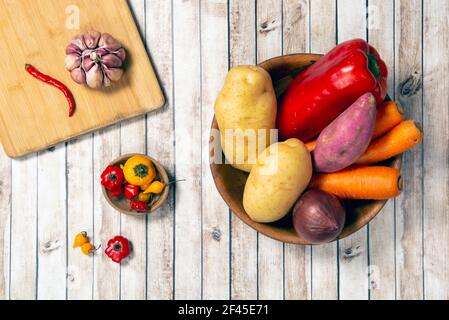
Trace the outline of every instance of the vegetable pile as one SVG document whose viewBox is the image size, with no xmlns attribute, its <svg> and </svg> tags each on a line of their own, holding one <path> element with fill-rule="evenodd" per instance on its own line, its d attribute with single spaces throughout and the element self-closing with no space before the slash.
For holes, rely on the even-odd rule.
<svg viewBox="0 0 449 320">
<path fill-rule="evenodd" d="M 136 155 L 131 157 L 121 166 L 108 165 L 101 175 L 101 183 L 108 191 L 109 197 L 115 198 L 125 197 L 129 202 L 129 208 L 135 211 L 142 212 L 149 210 L 154 196 L 161 193 L 166 186 L 164 182 L 156 180 L 157 173 L 152 162 L 148 157 L 141 155 Z"/>
<path fill-rule="evenodd" d="M 386 165 L 385 161 L 418 145 L 423 140 L 423 133 L 413 120 L 406 120 L 399 104 L 393 101 L 385 101 L 388 70 L 376 49 L 361 39 L 353 39 L 340 44 L 307 69 L 301 71 L 288 86 L 283 96 L 277 101 L 270 76 L 263 69 L 253 66 L 238 66 L 231 69 L 215 103 L 215 112 L 221 136 L 221 141 L 225 156 L 233 167 L 249 172 L 243 195 L 243 207 L 250 218 L 257 222 L 266 223 L 277 221 L 291 212 L 293 225 L 299 236 L 311 243 L 324 243 L 336 239 L 343 229 L 346 218 L 346 214 L 342 199 L 385 200 L 398 196 L 403 188 L 403 182 L 400 171 Z M 264 151 L 259 139 L 267 135 L 266 131 L 273 128 L 278 129 L 279 141 L 269 141 Z M 255 156 L 251 157 L 251 149 L 258 145 Z M 229 129 L 236 131 L 235 135 L 229 135 Z"/>
</svg>

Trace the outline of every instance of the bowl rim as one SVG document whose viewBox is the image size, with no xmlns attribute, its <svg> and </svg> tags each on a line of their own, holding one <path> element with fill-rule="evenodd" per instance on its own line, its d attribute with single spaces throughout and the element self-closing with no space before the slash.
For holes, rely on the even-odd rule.
<svg viewBox="0 0 449 320">
<path fill-rule="evenodd" d="M 123 163 L 131 157 L 137 155 L 146 157 L 150 159 L 155 167 L 156 171 L 159 175 L 161 179 L 166 185 L 163 191 L 158 198 L 153 204 L 150 209 L 142 212 L 132 210 L 132 209 L 127 210 L 120 207 L 116 205 L 114 201 L 110 197 L 106 189 L 102 184 L 101 186 L 103 195 L 106 200 L 110 206 L 120 213 L 132 216 L 144 216 L 148 214 L 152 213 L 161 207 L 166 201 L 168 197 L 170 188 L 168 175 L 165 169 L 160 162 L 148 155 L 139 153 L 127 153 L 119 156 L 109 163 L 109 165 L 117 165 Z"/>
<path fill-rule="evenodd" d="M 211 162 L 212 156 L 209 160 L 209 165 L 216 188 L 222 198 L 233 213 L 236 216 L 246 224 L 256 231 L 272 239 L 291 244 L 310 245 L 319 245 L 317 244 L 309 243 L 296 234 L 281 236 L 278 235 L 278 231 L 269 224 L 254 222 L 243 209 L 235 208 L 233 204 L 233 200 L 229 193 L 225 192 L 225 188 L 218 185 L 218 166 L 230 166 L 230 164 L 215 164 Z M 385 200 L 373 200 L 373 206 L 368 214 L 366 214 L 356 220 L 356 222 L 348 226 L 345 226 L 340 235 L 329 243 L 348 237 L 358 231 L 366 225 L 379 214 L 389 199 Z M 318 54 L 302 53 L 295 53 L 274 57 L 261 62 L 256 65 L 263 67 L 278 59 L 287 57 L 292 58 L 299 56 L 313 57 L 314 58 L 323 56 Z M 402 155 L 397 156 L 392 158 L 389 166 L 400 170 L 402 165 Z M 211 126 L 211 139 L 212 137 L 212 130 L 219 129 L 218 124 L 214 115 Z"/>
</svg>

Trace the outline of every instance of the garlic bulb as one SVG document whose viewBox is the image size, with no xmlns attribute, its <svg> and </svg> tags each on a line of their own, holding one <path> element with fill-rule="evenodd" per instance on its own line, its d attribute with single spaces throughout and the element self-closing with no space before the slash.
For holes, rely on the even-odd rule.
<svg viewBox="0 0 449 320">
<path fill-rule="evenodd" d="M 123 73 L 123 65 L 126 55 L 125 50 L 117 40 L 107 33 L 101 33 L 96 31 L 92 31 L 76 36 L 66 48 L 65 68 L 71 73 L 72 80 L 80 84 L 86 84 L 92 88 L 98 88 L 110 86 L 112 82 L 118 81 L 121 77 Z"/>
</svg>

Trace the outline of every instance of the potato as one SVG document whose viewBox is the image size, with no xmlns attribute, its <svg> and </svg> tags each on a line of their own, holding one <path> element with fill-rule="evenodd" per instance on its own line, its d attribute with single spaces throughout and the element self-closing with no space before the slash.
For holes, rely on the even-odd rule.
<svg viewBox="0 0 449 320">
<path fill-rule="evenodd" d="M 244 190 L 243 199 L 243 206 L 250 218 L 257 222 L 262 222 L 266 223 L 278 220 L 285 216 L 308 185 L 312 175 L 312 166 L 311 157 L 304 144 L 298 139 L 293 138 L 282 142 L 273 144 L 260 154 L 248 177 Z"/>
<path fill-rule="evenodd" d="M 220 132 L 222 148 L 228 162 L 234 167 L 244 171 L 249 172 L 256 161 L 258 154 L 266 148 L 270 144 L 270 129 L 275 129 L 275 123 L 277 106 L 275 93 L 270 75 L 262 68 L 255 66 L 247 66 L 243 65 L 234 67 L 229 71 L 225 80 L 224 85 L 215 102 L 215 114 Z"/>
<path fill-rule="evenodd" d="M 371 140 L 373 134 L 376 118 L 376 101 L 374 96 L 370 93 L 366 93 L 357 100 L 324 129 L 318 137 L 315 149 L 312 155 L 313 164 L 315 172 L 327 172 L 325 173 L 335 172 L 345 168 L 357 161 L 367 148 Z"/>
</svg>

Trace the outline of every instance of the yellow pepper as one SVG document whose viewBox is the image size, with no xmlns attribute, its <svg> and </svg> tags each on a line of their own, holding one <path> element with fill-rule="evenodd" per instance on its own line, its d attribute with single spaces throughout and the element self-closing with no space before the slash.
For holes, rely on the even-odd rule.
<svg viewBox="0 0 449 320">
<path fill-rule="evenodd" d="M 143 193 L 147 194 L 151 193 L 158 194 L 162 192 L 165 187 L 165 184 L 159 181 L 154 181 Z"/>
<path fill-rule="evenodd" d="M 151 195 L 148 193 L 141 192 L 138 196 L 138 200 L 144 202 L 149 202 Z"/>
<path fill-rule="evenodd" d="M 156 173 L 153 165 L 150 159 L 144 156 L 137 155 L 133 156 L 127 160 L 123 168 L 123 171 L 126 181 L 131 184 L 137 186 L 148 185 L 155 179 Z"/>
<path fill-rule="evenodd" d="M 90 243 L 86 243 L 82 245 L 81 248 L 82 253 L 86 255 L 90 255 L 90 254 L 95 252 L 97 249 L 93 246 L 94 245 Z"/>
<path fill-rule="evenodd" d="M 85 244 L 89 242 L 89 240 L 85 231 L 78 233 L 75 237 L 74 242 L 72 247 L 75 248 L 80 247 Z"/>
</svg>

